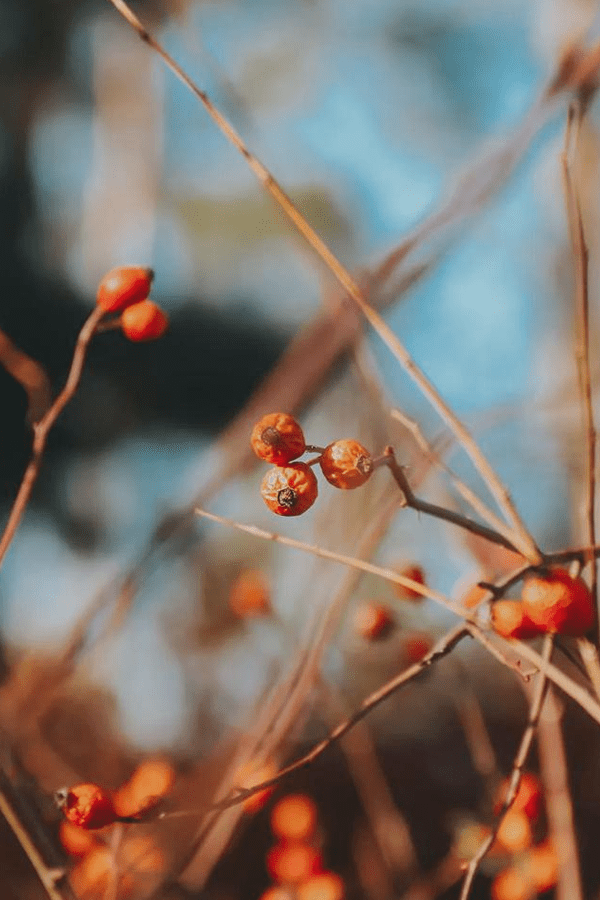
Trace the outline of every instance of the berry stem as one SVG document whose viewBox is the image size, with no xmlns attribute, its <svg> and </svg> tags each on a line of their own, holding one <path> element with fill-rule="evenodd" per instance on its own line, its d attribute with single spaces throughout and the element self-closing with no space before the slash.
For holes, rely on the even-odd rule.
<svg viewBox="0 0 600 900">
<path fill-rule="evenodd" d="M 104 313 L 103 308 L 95 307 L 81 329 L 77 340 L 71 365 L 65 385 L 43 417 L 33 427 L 34 435 L 31 459 L 27 467 L 0 541 L 0 566 L 4 558 L 23 516 L 39 473 L 49 433 L 58 417 L 75 393 L 79 385 L 87 351 L 91 340 Z"/>
</svg>

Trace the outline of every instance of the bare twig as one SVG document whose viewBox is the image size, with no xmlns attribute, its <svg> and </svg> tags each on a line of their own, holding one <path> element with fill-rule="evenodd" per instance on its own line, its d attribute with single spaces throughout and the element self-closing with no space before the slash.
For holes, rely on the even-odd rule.
<svg viewBox="0 0 600 900">
<path fill-rule="evenodd" d="M 407 506 L 425 514 L 450 522 L 470 532 L 516 552 L 517 548 L 513 542 L 496 531 L 452 510 L 421 500 L 414 495 L 402 466 L 398 464 L 392 446 L 387 446 L 384 451 L 383 460 L 390 470 L 404 496 Z"/>
<path fill-rule="evenodd" d="M 468 629 L 461 623 L 446 633 L 422 659 L 388 681 L 378 689 L 367 696 L 352 715 L 342 721 L 320 742 L 315 745 L 308 753 L 282 769 L 272 778 L 248 789 L 238 789 L 234 795 L 217 804 L 215 808 L 227 808 L 241 802 L 246 798 L 277 783 L 286 776 L 310 764 L 332 745 L 343 737 L 356 723 L 360 721 L 373 709 L 406 684 L 420 675 L 425 669 L 429 668 L 439 659 L 451 652 L 457 644 L 469 634 Z"/>
<path fill-rule="evenodd" d="M 477 871 L 481 862 L 493 844 L 504 816 L 516 798 L 526 760 L 529 753 L 541 711 L 548 684 L 547 674 L 539 673 L 533 696 L 531 700 L 527 724 L 514 759 L 513 766 L 506 795 L 494 827 L 481 845 L 467 867 L 459 900 L 467 900 Z M 545 636 L 542 660 L 549 663 L 553 646 L 553 640 L 552 636 Z"/>
<path fill-rule="evenodd" d="M 65 385 L 54 401 L 51 407 L 34 427 L 34 436 L 31 459 L 27 467 L 0 541 L 0 566 L 8 549 L 24 513 L 39 473 L 48 435 L 56 420 L 74 394 L 78 387 L 88 347 L 98 323 L 105 311 L 100 307 L 95 307 L 82 328 L 78 337 L 71 365 Z"/>
<path fill-rule="evenodd" d="M 0 329 L 0 364 L 20 383 L 27 394 L 28 400 L 28 406 L 27 417 L 29 422 L 36 423 L 44 414 L 50 405 L 51 399 L 51 389 L 49 379 L 42 365 L 30 357 L 14 344 L 4 332 Z"/>
</svg>

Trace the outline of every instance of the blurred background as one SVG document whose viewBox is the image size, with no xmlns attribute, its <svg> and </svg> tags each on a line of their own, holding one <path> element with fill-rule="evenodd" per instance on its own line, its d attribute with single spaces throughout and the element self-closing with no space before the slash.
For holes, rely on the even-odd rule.
<svg viewBox="0 0 600 900">
<path fill-rule="evenodd" d="M 233 747 L 235 735 L 248 735 L 251 710 L 269 709 L 287 742 L 276 762 L 299 752 L 408 660 L 397 639 L 367 648 L 352 631 L 352 610 L 372 596 L 394 607 L 403 632 L 437 636 L 452 619 L 429 601 L 417 606 L 398 601 L 390 585 L 365 578 L 350 586 L 344 570 L 220 527 L 197 526 L 141 567 L 125 602 L 118 590 L 158 528 L 203 494 L 236 441 L 217 442 L 295 336 L 318 320 L 333 284 L 199 105 L 108 3 L 4 0 L 0 13 L 0 264 L 3 282 L 0 329 L 44 368 L 56 393 L 66 377 L 78 331 L 93 306 L 98 279 L 117 264 L 151 265 L 157 273 L 152 296 L 170 314 L 170 331 L 157 344 L 131 345 L 117 331 L 99 335 L 93 342 L 79 392 L 54 428 L 32 503 L 2 569 L 0 596 L 5 708 L 54 676 L 58 658 L 93 603 L 101 609 L 81 635 L 63 702 L 73 711 L 73 678 L 84 699 L 53 744 L 83 778 L 117 782 L 143 753 L 166 753 L 187 774 L 204 764 L 207 784 L 219 783 L 214 748 Z M 560 172 L 566 106 L 537 103 L 567 45 L 583 34 L 598 35 L 597 8 L 592 0 L 353 0 L 156 1 L 136 5 L 140 18 L 228 117 L 350 271 L 370 271 L 409 234 L 420 235 L 412 261 L 373 298 L 420 365 L 467 423 L 510 488 L 526 521 L 544 548 L 564 547 L 582 535 L 583 461 L 573 348 L 574 321 L 569 247 Z M 210 494 L 211 510 L 385 564 L 419 563 L 433 587 L 457 598 L 484 574 L 503 568 L 485 547 L 395 508 L 382 480 L 359 497 L 325 495 L 305 520 L 276 522 L 259 497 L 260 470 L 243 463 Z M 421 870 L 428 871 L 452 844 L 457 810 L 476 810 L 482 793 L 452 696 L 463 692 L 459 663 L 451 678 L 419 682 L 370 720 L 394 799 L 409 822 Z M 440 439 L 440 424 L 384 347 L 368 334 L 352 356 L 325 338 L 300 356 L 322 361 L 317 380 L 294 400 L 309 442 L 323 446 L 338 437 L 356 436 L 377 453 L 390 439 L 435 500 L 454 501 L 384 411 L 392 404 L 419 421 L 430 441 Z M 368 887 L 355 872 L 362 834 L 360 793 L 334 751 L 291 784 L 319 798 L 330 857 L 343 870 L 350 897 L 404 896 L 394 878 Z M 220 844 L 177 889 L 188 896 L 257 898 L 265 886 L 266 819 L 259 814 L 253 836 L 233 844 L 241 866 L 215 865 L 238 825 L 223 826 Z M 508 673 L 469 648 L 460 654 L 484 709 L 500 769 L 508 770 L 525 716 L 524 698 Z M 6 516 L 28 459 L 32 440 L 23 387 L 1 368 L 0 498 Z M 591 260 L 592 331 L 595 335 L 598 151 L 594 107 L 581 137 L 581 184 Z M 590 846 L 596 837 L 598 785 L 587 721 L 575 709 L 569 735 L 578 746 L 576 795 Z M 275 615 L 247 622 L 232 618 L 226 602 L 233 582 L 245 568 L 263 571 Z M 268 704 L 273 683 L 285 684 L 307 647 L 319 648 L 308 687 L 295 700 L 296 726 Z M 466 208 L 448 228 L 421 234 L 418 228 L 458 183 Z M 600 870 L 584 851 L 585 896 L 596 896 Z M 329 711 L 311 707 L 319 677 L 334 687 Z M 467 196 L 484 171 L 493 173 L 485 205 Z M 476 485 L 472 470 L 448 442 L 440 445 L 459 472 Z M 37 757 L 30 772 L 46 791 L 57 789 L 59 770 L 42 775 Z M 517 135 L 509 167 L 493 154 Z M 110 734 L 110 751 L 98 770 L 97 739 Z M 457 179 L 486 154 L 490 162 L 461 184 Z M 474 896 L 489 897 L 489 871 L 479 882 Z M 459 896 L 443 885 L 428 896 Z M 100 709 L 107 720 L 88 733 Z"/>
</svg>

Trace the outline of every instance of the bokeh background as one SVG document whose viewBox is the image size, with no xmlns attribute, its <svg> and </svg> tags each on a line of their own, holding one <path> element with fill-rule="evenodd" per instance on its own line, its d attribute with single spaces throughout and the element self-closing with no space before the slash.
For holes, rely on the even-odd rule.
<svg viewBox="0 0 600 900">
<path fill-rule="evenodd" d="M 318 315 L 330 282 L 195 99 L 139 40 L 110 4 L 5 0 L 0 11 L 0 265 L 3 283 L 0 327 L 46 370 L 56 391 L 66 376 L 77 332 L 93 305 L 96 286 L 105 270 L 126 263 L 150 265 L 157 271 L 153 296 L 171 315 L 170 332 L 158 344 L 133 346 L 115 331 L 95 338 L 80 390 L 54 430 L 32 503 L 4 565 L 0 585 L 0 627 L 6 668 L 29 652 L 55 653 L 101 590 L 116 596 L 119 576 L 137 561 L 162 518 L 188 506 L 220 467 L 218 434 L 232 421 L 296 333 Z M 596 4 L 582 0 L 418 0 L 309 0 L 138 3 L 138 14 L 233 123 L 350 270 L 374 266 L 432 211 L 474 160 L 504 142 L 534 106 L 567 44 L 586 31 L 597 36 Z M 485 206 L 427 249 L 423 275 L 388 306 L 387 319 L 446 398 L 477 435 L 543 546 L 562 547 L 581 535 L 582 445 L 576 398 L 570 258 L 559 165 L 564 132 L 564 106 L 545 115 L 511 175 Z M 338 589 L 342 573 L 250 538 L 202 526 L 147 568 L 117 627 L 95 642 L 110 618 L 110 599 L 90 628 L 80 663 L 88 680 L 113 697 L 116 731 L 132 752 L 168 752 L 186 764 L 209 758 L 220 740 L 247 725 L 245 718 L 301 643 L 302 636 Z M 395 785 L 414 820 L 423 866 L 435 860 L 449 841 L 448 810 L 478 799 L 458 722 L 447 719 L 448 691 L 430 682 L 373 720 L 390 771 L 413 766 L 424 742 L 432 749 L 422 773 Z M 238 519 L 350 551 L 385 503 L 377 492 L 362 500 L 328 497 L 308 522 L 274 523 L 259 498 L 258 471 L 231 478 L 210 507 Z M 378 450 L 390 435 L 375 402 L 342 356 L 301 405 L 306 434 L 317 445 L 354 433 Z M 391 519 L 378 551 L 381 560 L 418 559 L 435 588 L 455 596 L 481 572 L 483 550 L 413 517 Z M 397 668 L 396 649 L 366 652 L 344 628 L 344 616 L 321 664 L 350 707 Z M 0 489 L 6 515 L 28 457 L 31 437 L 24 389 L 1 369 Z M 220 615 L 220 603 L 234 574 L 248 564 L 269 572 L 278 619 L 240 627 Z M 525 709 L 517 688 L 499 697 L 486 661 L 469 654 L 502 765 L 508 766 Z M 364 345 L 390 401 L 421 422 L 432 441 L 441 433 L 436 419 L 377 340 L 368 335 Z M 582 138 L 586 225 L 591 248 L 597 236 L 598 158 L 593 111 Z M 339 823 L 332 809 L 336 789 L 353 810 L 352 788 L 331 781 L 332 761 L 325 780 L 312 776 L 333 832 Z M 448 618 L 430 604 L 402 612 L 403 624 L 437 633 Z M 364 579 L 353 597 L 393 596 L 392 590 Z M 295 741 L 309 742 L 324 724 L 313 715 Z M 260 870 L 251 885 L 236 896 L 259 896 Z M 419 818 L 419 810 L 435 811 L 436 831 Z M 449 447 L 454 465 L 471 479 L 473 473 Z M 587 860 L 586 885 L 597 886 L 594 863 Z M 587 788 L 592 821 L 597 778 Z M 587 725 L 578 717 L 573 735 L 579 741 Z M 349 826 L 338 841 L 348 857 Z M 592 251 L 592 288 L 598 283 Z"/>
</svg>

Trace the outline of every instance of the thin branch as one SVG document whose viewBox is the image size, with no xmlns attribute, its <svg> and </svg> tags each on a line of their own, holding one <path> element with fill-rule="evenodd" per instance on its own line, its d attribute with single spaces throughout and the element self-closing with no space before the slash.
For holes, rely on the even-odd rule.
<svg viewBox="0 0 600 900">
<path fill-rule="evenodd" d="M 383 460 L 390 470 L 397 484 L 404 496 L 407 506 L 425 514 L 450 522 L 470 532 L 518 553 L 515 543 L 496 531 L 452 510 L 421 500 L 415 496 L 406 477 L 403 467 L 398 464 L 392 446 L 387 446 L 384 451 Z"/>
<path fill-rule="evenodd" d="M 235 129 L 213 104 L 205 91 L 201 90 L 142 24 L 123 0 L 109 0 L 142 39 L 160 56 L 175 75 L 197 98 L 223 134 L 242 155 L 260 183 L 302 236 L 313 249 L 361 311 L 366 319 L 451 430 L 481 475 L 514 530 L 514 539 L 517 549 L 534 565 L 542 562 L 541 554 L 515 507 L 507 490 L 470 433 L 415 362 L 382 317 L 368 302 L 357 282 L 299 212 L 289 197 L 262 162 L 251 152 Z"/>
<path fill-rule="evenodd" d="M 328 736 L 318 743 L 306 754 L 282 769 L 272 778 L 250 788 L 239 789 L 231 796 L 216 804 L 214 808 L 224 809 L 237 804 L 256 793 L 275 784 L 288 775 L 312 763 L 334 743 L 341 739 L 355 724 L 363 719 L 369 712 L 406 684 L 422 674 L 425 669 L 429 668 L 439 659 L 450 653 L 459 642 L 469 635 L 469 630 L 461 623 L 446 633 L 421 660 L 391 679 L 364 699 L 355 712 L 337 725 Z"/>
<path fill-rule="evenodd" d="M 405 576 L 393 570 L 370 563 L 366 561 L 332 551 L 272 532 L 264 530 L 256 526 L 244 524 L 197 508 L 194 513 L 199 516 L 236 529 L 255 536 L 259 538 L 302 550 L 316 556 L 353 567 L 369 574 L 375 575 L 414 591 L 420 595 L 431 599 L 463 619 L 468 617 L 468 611 L 449 598 L 430 587 Z"/>
<path fill-rule="evenodd" d="M 578 374 L 580 395 L 586 438 L 586 473 L 587 477 L 586 522 L 587 539 L 590 547 L 596 544 L 595 524 L 595 498 L 596 482 L 595 469 L 596 447 L 596 431 L 594 418 L 590 368 L 589 296 L 588 292 L 589 254 L 584 231 L 579 195 L 572 176 L 572 165 L 570 157 L 572 133 L 575 126 L 574 147 L 578 144 L 583 112 L 582 103 L 576 102 L 570 105 L 565 138 L 565 147 L 561 155 L 561 161 L 570 235 L 575 271 L 575 295 L 578 336 L 575 352 Z M 595 621 L 596 643 L 600 646 L 600 628 L 597 604 L 597 567 L 594 553 L 589 553 L 585 561 L 591 565 L 591 587 L 596 609 Z"/>
<path fill-rule="evenodd" d="M 0 566 L 4 558 L 23 516 L 39 473 L 48 435 L 56 420 L 76 391 L 79 384 L 88 347 L 104 311 L 101 307 L 95 307 L 82 328 L 78 337 L 69 373 L 64 387 L 46 413 L 34 427 L 34 436 L 31 459 L 27 467 L 0 541 Z"/>
<path fill-rule="evenodd" d="M 450 467 L 444 461 L 440 454 L 429 443 L 426 439 L 418 422 L 396 408 L 392 408 L 390 412 L 391 417 L 401 423 L 411 434 L 417 444 L 431 464 L 437 466 L 447 473 L 455 488 L 471 507 L 476 512 L 494 529 L 508 540 L 512 540 L 512 533 L 505 524 Z"/>
<path fill-rule="evenodd" d="M 502 819 L 516 798 L 522 775 L 524 766 L 530 750 L 542 707 L 548 684 L 548 679 L 545 673 L 540 673 L 537 680 L 534 694 L 531 701 L 527 724 L 522 736 L 514 761 L 507 792 L 495 824 L 490 833 L 482 843 L 467 867 L 459 900 L 467 900 L 476 874 L 480 864 L 492 845 L 497 835 Z M 552 636 L 547 635 L 544 640 L 542 659 L 548 664 L 552 653 L 553 643 Z"/>
</svg>

